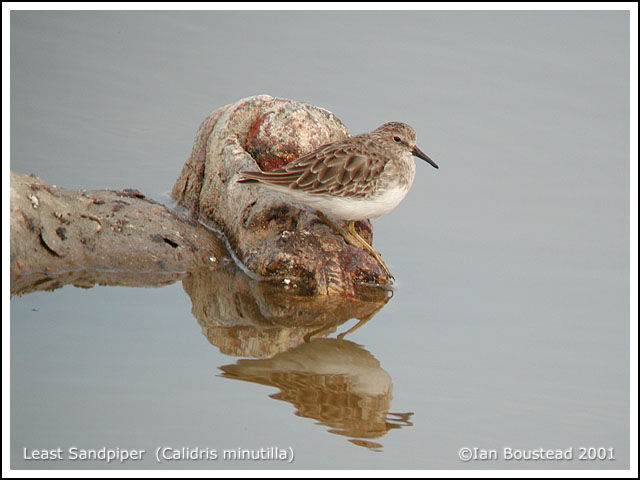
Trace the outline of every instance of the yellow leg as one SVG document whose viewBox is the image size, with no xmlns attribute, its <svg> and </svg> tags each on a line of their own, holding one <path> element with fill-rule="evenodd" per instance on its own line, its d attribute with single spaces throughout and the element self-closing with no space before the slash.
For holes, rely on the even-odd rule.
<svg viewBox="0 0 640 480">
<path fill-rule="evenodd" d="M 336 322 L 325 325 L 304 335 L 303 339 L 305 343 L 309 343 L 313 337 L 319 334 L 326 332 L 331 333 L 335 331 L 336 329 L 343 321 L 342 320 Z M 358 323 L 346 331 L 342 333 L 337 335 L 336 339 L 342 340 L 346 335 L 351 333 L 359 328 L 370 320 L 377 312 L 375 312 L 361 319 L 358 319 Z"/>
<path fill-rule="evenodd" d="M 373 256 L 383 268 L 387 274 L 390 278 L 394 278 L 389 269 L 384 262 L 381 257 L 380 253 L 375 250 L 367 241 L 358 234 L 355 228 L 355 222 L 351 220 L 348 224 L 348 229 L 350 234 L 357 239 L 358 242 L 360 242 L 361 246 Z"/>
<path fill-rule="evenodd" d="M 320 211 L 316 211 L 316 215 L 324 222 L 341 235 L 348 244 L 356 247 L 363 248 L 375 258 L 384 270 L 388 277 L 393 278 L 393 276 L 378 252 L 363 238 L 359 235 L 355 229 L 355 222 L 351 220 L 348 224 L 348 231 L 333 222 Z"/>
<path fill-rule="evenodd" d="M 359 319 L 357 324 L 352 327 L 346 331 L 342 333 L 337 335 L 337 339 L 342 340 L 346 335 L 351 333 L 353 332 L 369 321 L 373 316 L 373 314 L 361 319 Z"/>
<path fill-rule="evenodd" d="M 309 343 L 314 336 L 325 332 L 331 333 L 335 331 L 337 326 L 341 322 L 334 322 L 336 323 L 331 323 L 323 326 L 304 335 L 303 339 L 305 343 Z"/>
<path fill-rule="evenodd" d="M 352 246 L 361 247 L 360 243 L 354 238 L 342 227 L 338 225 L 333 222 L 320 211 L 316 211 L 316 215 L 325 223 L 335 230 L 339 234 L 343 237 L 346 242 Z"/>
</svg>

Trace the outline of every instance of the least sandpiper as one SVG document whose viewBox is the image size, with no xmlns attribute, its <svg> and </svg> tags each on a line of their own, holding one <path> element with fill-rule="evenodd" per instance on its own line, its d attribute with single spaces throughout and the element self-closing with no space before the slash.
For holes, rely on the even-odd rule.
<svg viewBox="0 0 640 480">
<path fill-rule="evenodd" d="M 390 121 L 371 132 L 350 137 L 344 140 L 328 144 L 289 163 L 271 171 L 242 171 L 238 182 L 253 183 L 258 182 L 266 187 L 285 193 L 297 202 L 316 210 L 318 217 L 338 232 L 348 244 L 363 248 L 372 254 L 390 277 L 391 273 L 378 252 L 355 231 L 355 221 L 378 217 L 392 210 L 403 200 L 413 183 L 415 172 L 414 156 L 421 158 L 437 169 L 438 165 L 417 147 L 415 131 L 408 124 Z M 348 221 L 348 231 L 333 222 L 326 215 L 338 220 Z"/>
</svg>

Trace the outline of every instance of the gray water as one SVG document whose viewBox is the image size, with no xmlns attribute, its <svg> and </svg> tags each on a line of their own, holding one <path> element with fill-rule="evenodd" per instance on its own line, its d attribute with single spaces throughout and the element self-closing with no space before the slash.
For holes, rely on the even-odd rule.
<svg viewBox="0 0 640 480">
<path fill-rule="evenodd" d="M 474 469 L 495 468 L 620 469 L 629 467 L 629 15 L 623 12 L 408 12 L 402 13 L 212 12 L 12 12 L 11 17 L 11 170 L 38 175 L 52 184 L 72 188 L 133 187 L 163 202 L 191 149 L 197 126 L 211 110 L 262 92 L 330 109 L 356 134 L 395 119 L 414 126 L 420 147 L 442 167 L 437 171 L 420 161 L 413 188 L 398 209 L 375 221 L 375 244 L 396 277 L 394 295 L 370 321 L 341 340 L 335 338 L 357 322 L 344 323 L 316 353 L 283 351 L 283 356 L 254 365 L 211 343 L 191 311 L 192 303 L 180 282 L 161 288 L 98 287 L 87 289 L 70 287 L 11 298 L 11 467 L 16 468 L 350 468 Z M 385 390 L 376 419 L 388 415 L 381 433 L 370 435 L 341 431 L 326 416 L 303 409 L 314 400 L 273 399 L 285 387 L 229 377 L 223 369 L 270 369 L 276 363 L 295 366 L 298 382 L 320 382 L 311 391 L 328 396 L 318 385 L 337 378 L 353 389 L 356 403 L 373 398 L 357 389 Z M 276 447 L 294 452 L 293 463 L 273 460 L 211 460 L 155 462 L 154 451 L 161 447 L 230 450 Z M 124 463 L 69 460 L 69 447 L 146 450 L 143 459 Z M 503 448 L 573 450 L 573 460 L 506 460 Z M 462 447 L 497 451 L 497 459 L 461 461 L 458 455 Z M 25 451 L 63 449 L 65 460 L 26 460 Z M 579 460 L 581 446 L 607 449 L 606 460 Z"/>
</svg>

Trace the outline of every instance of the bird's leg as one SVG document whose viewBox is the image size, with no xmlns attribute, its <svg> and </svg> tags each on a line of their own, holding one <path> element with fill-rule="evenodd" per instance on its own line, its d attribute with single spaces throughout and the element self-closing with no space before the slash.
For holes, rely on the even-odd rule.
<svg viewBox="0 0 640 480">
<path fill-rule="evenodd" d="M 316 214 L 318 218 L 335 230 L 339 235 L 341 235 L 348 244 L 354 246 L 359 247 L 361 246 L 359 242 L 349 234 L 349 232 L 342 227 L 338 225 L 333 222 L 320 211 L 318 210 Z"/>
<path fill-rule="evenodd" d="M 309 343 L 313 337 L 319 334 L 323 333 L 328 332 L 328 334 L 332 333 L 336 329 L 338 322 L 333 322 L 335 323 L 330 323 L 308 333 L 303 336 L 304 343 Z"/>
<path fill-rule="evenodd" d="M 335 230 L 339 234 L 341 235 L 348 244 L 356 247 L 363 248 L 373 256 L 384 270 L 388 277 L 393 278 L 393 276 L 378 252 L 363 238 L 359 235 L 355 229 L 355 222 L 351 220 L 348 224 L 348 231 L 333 222 L 320 211 L 318 209 L 315 214 L 325 223 Z"/>
<path fill-rule="evenodd" d="M 388 276 L 393 279 L 394 278 L 389 269 L 384 262 L 381 257 L 380 253 L 375 250 L 365 239 L 358 234 L 355 228 L 355 221 L 349 221 L 348 226 L 348 230 L 351 235 L 360 243 L 362 247 L 372 255 L 378 262 L 382 267 Z"/>
<path fill-rule="evenodd" d="M 358 323 L 346 331 L 341 333 L 337 335 L 336 339 L 342 340 L 346 335 L 351 333 L 359 328 L 369 321 L 374 315 L 375 314 L 371 314 L 361 319 L 359 319 Z"/>
</svg>

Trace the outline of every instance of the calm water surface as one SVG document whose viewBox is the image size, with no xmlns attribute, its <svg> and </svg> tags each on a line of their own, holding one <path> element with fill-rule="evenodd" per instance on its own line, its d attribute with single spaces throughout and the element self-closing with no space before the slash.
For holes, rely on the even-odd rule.
<svg viewBox="0 0 640 480">
<path fill-rule="evenodd" d="M 416 129 L 420 148 L 442 166 L 439 171 L 419 162 L 413 190 L 396 210 L 375 222 L 375 242 L 397 279 L 393 296 L 353 305 L 323 304 L 281 310 L 284 299 L 243 278 L 232 266 L 183 278 L 163 288 L 66 287 L 11 298 L 11 466 L 20 468 L 629 468 L 629 17 L 623 13 L 420 13 L 14 12 L 11 16 L 11 169 L 69 188 L 133 187 L 163 202 L 190 151 L 197 125 L 210 111 L 244 97 L 264 93 L 307 102 L 333 111 L 356 134 L 392 120 L 406 121 Z M 221 450 L 291 448 L 296 456 L 291 464 L 273 460 L 154 461 L 159 447 Z M 25 460 L 23 450 L 71 448 L 146 449 L 143 461 L 123 463 Z M 574 461 L 505 461 L 502 448 L 574 450 Z M 461 462 L 457 454 L 462 447 L 499 450 L 499 460 Z M 578 461 L 579 446 L 612 449 L 616 460 Z M 236 294 L 250 315 L 243 322 L 225 315 L 222 305 Z M 306 311 L 307 327 L 292 327 L 286 320 Z M 320 318 L 336 323 L 326 331 L 316 332 Z M 339 339 L 364 316 L 372 319 Z"/>
</svg>

